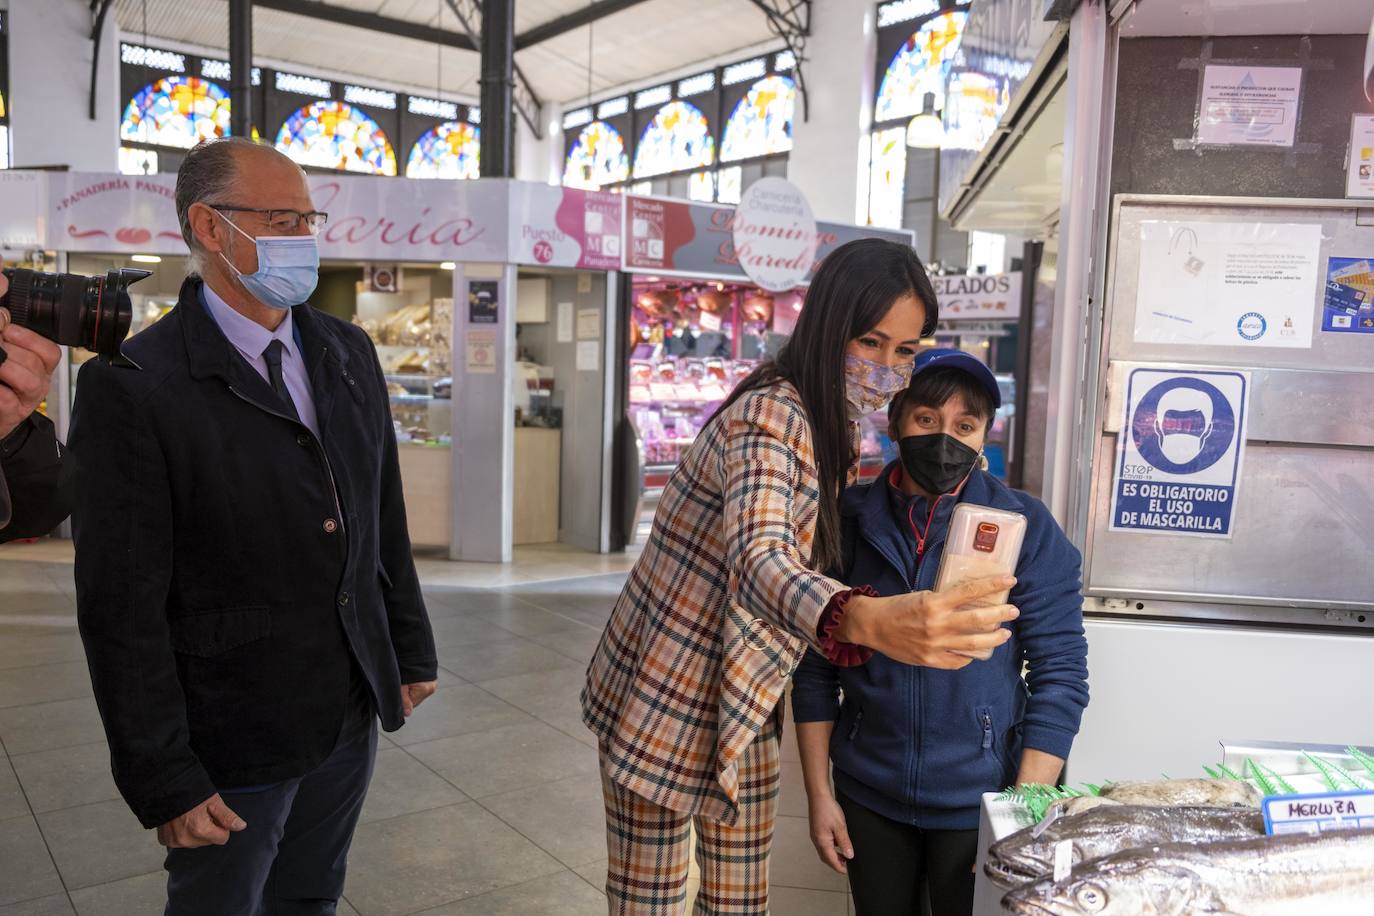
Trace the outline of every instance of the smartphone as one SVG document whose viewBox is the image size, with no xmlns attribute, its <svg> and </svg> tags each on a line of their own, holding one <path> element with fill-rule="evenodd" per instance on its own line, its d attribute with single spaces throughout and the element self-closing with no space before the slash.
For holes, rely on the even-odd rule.
<svg viewBox="0 0 1374 916">
<path fill-rule="evenodd" d="M 936 593 L 946 591 L 970 580 L 1003 575 L 1014 575 L 1026 530 L 1026 518 L 1023 514 L 962 502 L 954 510 L 935 586 Z M 967 606 L 983 607 L 1007 603 L 1010 594 L 1008 590 L 985 597 Z M 982 661 L 991 658 L 993 649 L 959 654 Z"/>
</svg>

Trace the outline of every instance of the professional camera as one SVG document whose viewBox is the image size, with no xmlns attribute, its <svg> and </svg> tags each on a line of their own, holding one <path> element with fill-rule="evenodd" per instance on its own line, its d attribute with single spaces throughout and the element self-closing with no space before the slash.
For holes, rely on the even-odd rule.
<svg viewBox="0 0 1374 916">
<path fill-rule="evenodd" d="M 109 360 L 118 357 L 132 320 L 132 306 L 127 290 L 129 285 L 150 275 L 150 271 L 132 268 L 111 269 L 103 276 L 86 276 L 42 272 L 20 268 L 5 268 L 3 272 L 10 282 L 8 294 L 0 300 L 0 306 L 8 309 L 14 324 L 26 327 L 59 344 L 86 348 Z"/>
</svg>

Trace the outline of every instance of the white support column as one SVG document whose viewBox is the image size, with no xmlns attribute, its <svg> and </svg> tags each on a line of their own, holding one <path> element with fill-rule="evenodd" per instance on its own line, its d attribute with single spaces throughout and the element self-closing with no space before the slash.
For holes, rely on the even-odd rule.
<svg viewBox="0 0 1374 916">
<path fill-rule="evenodd" d="M 876 5 L 866 0 L 825 0 L 812 5 L 812 33 L 806 44 L 804 70 L 809 98 L 809 120 L 803 121 L 799 99 L 793 130 L 794 144 L 788 160 L 788 178 L 806 194 L 817 219 L 854 223 L 860 197 L 861 175 L 866 175 L 874 89 L 874 57 L 876 50 Z"/>
<path fill-rule="evenodd" d="M 515 179 L 544 184 L 561 180 L 563 140 L 561 129 L 561 109 L 557 104 L 547 103 L 543 107 L 541 129 L 544 135 L 542 139 L 536 137 L 524 120 L 518 116 L 516 124 Z"/>
<path fill-rule="evenodd" d="M 118 168 L 118 131 L 122 99 L 120 95 L 119 37 L 113 8 L 107 16 L 102 33 L 96 89 L 95 120 L 89 117 L 91 66 L 94 45 L 91 39 L 92 21 L 88 3 L 78 0 L 25 0 L 9 4 L 8 16 L 12 162 L 15 167 L 66 165 L 73 170 L 113 172 Z"/>
<path fill-rule="evenodd" d="M 1108 205 L 1106 193 L 1110 150 L 1110 95 L 1115 89 L 1110 73 L 1112 59 L 1107 14 L 1103 4 L 1083 3 L 1075 13 L 1070 28 L 1064 154 L 1059 253 L 1047 401 L 1044 499 L 1056 519 L 1081 548 L 1085 534 L 1081 517 L 1092 455 L 1083 446 L 1083 426 L 1088 398 L 1096 396 L 1090 368 L 1096 365 L 1096 340 L 1092 338 L 1093 314 L 1101 312 L 1094 258 L 1104 238 Z"/>
<path fill-rule="evenodd" d="M 452 490 L 450 560 L 508 563 L 512 560 L 514 488 L 514 408 L 511 383 L 515 350 L 516 267 L 509 264 L 460 264 L 454 272 L 453 349 Z M 469 284 L 477 280 L 497 283 L 497 322 L 470 325 Z M 468 359 L 470 336 L 475 333 L 482 336 L 487 358 L 481 370 L 472 371 Z M 493 337 L 495 346 L 487 348 L 485 342 Z"/>
</svg>

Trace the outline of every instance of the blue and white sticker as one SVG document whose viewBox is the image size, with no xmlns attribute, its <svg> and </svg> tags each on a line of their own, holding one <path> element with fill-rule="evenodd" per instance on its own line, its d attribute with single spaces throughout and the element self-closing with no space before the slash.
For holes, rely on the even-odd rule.
<svg viewBox="0 0 1374 916">
<path fill-rule="evenodd" d="M 1170 370 L 1137 368 L 1127 375 L 1124 418 L 1113 481 L 1110 530 L 1205 537 L 1230 538 L 1233 529 L 1234 513 L 1243 460 L 1248 415 L 1249 373 L 1235 370 Z"/>
<path fill-rule="evenodd" d="M 1268 323 L 1264 316 L 1256 312 L 1249 312 L 1241 316 L 1237 324 L 1237 332 L 1243 340 L 1251 342 L 1257 341 L 1263 338 L 1268 329 Z"/>
<path fill-rule="evenodd" d="M 1369 829 L 1374 828 L 1374 791 L 1364 790 L 1275 796 L 1265 797 L 1262 807 L 1266 830 L 1269 835 L 1326 833 L 1344 830 Z"/>
</svg>

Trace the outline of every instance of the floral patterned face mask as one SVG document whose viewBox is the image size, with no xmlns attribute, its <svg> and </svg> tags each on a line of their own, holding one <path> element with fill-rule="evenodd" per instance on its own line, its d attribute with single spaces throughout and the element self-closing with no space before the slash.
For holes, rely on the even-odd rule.
<svg viewBox="0 0 1374 916">
<path fill-rule="evenodd" d="M 893 397 L 909 385 L 914 370 L 914 362 L 892 367 L 848 353 L 845 366 L 846 390 L 850 419 L 855 420 L 886 407 Z"/>
</svg>

